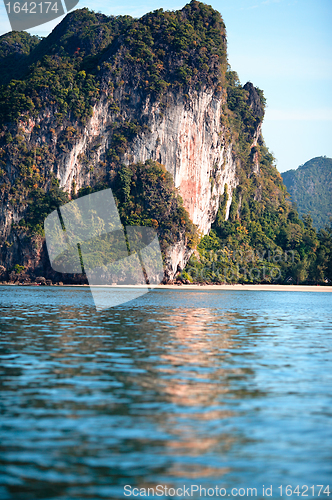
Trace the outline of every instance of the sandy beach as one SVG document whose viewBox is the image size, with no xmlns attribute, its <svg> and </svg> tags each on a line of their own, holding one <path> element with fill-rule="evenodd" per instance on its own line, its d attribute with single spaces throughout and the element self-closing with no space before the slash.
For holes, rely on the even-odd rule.
<svg viewBox="0 0 332 500">
<path fill-rule="evenodd" d="M 332 292 L 332 286 L 310 285 L 291 285 L 269 284 L 244 284 L 246 285 L 238 284 L 222 284 L 218 285 L 206 284 L 198 285 L 200 284 L 173 284 L 165 285 L 161 284 L 156 286 L 140 285 L 118 285 L 104 286 L 92 285 L 92 287 L 115 288 L 147 288 L 155 290 L 187 290 L 202 291 L 206 290 L 219 291 L 281 291 L 312 292 Z M 90 285 L 62 285 L 65 286 L 80 286 L 86 287 Z"/>
<path fill-rule="evenodd" d="M 202 291 L 206 290 L 221 291 L 271 291 L 320 292 L 332 292 L 332 286 L 316 285 L 291 285 L 269 284 L 221 284 L 217 285 L 207 284 L 187 284 L 151 285 L 103 285 L 71 284 L 62 284 L 60 285 L 55 283 L 49 286 L 52 287 L 83 287 L 85 288 L 90 286 L 94 288 L 117 288 L 121 289 L 140 288 L 146 288 L 156 290 L 187 290 Z M 0 286 L 29 287 L 41 286 L 42 285 L 28 284 L 6 283 L 0 283 Z"/>
<path fill-rule="evenodd" d="M 308 285 L 289 285 L 267 284 L 253 284 L 255 285 L 248 284 L 243 285 L 239 284 L 230 285 L 232 284 L 218 285 L 189 285 L 159 285 L 154 288 L 161 289 L 173 289 L 196 290 L 204 290 L 243 291 L 286 291 L 309 292 L 332 292 L 332 286 Z"/>
</svg>

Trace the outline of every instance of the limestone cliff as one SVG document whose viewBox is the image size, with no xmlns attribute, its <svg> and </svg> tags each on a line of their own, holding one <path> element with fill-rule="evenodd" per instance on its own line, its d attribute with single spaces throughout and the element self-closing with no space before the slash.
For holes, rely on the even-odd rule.
<svg viewBox="0 0 332 500">
<path fill-rule="evenodd" d="M 256 149 L 260 136 L 264 107 L 258 90 L 250 83 L 242 87 L 227 80 L 226 66 L 225 29 L 219 14 L 203 4 L 194 1 L 176 14 L 158 11 L 139 20 L 107 21 L 106 16 L 87 14 L 86 8 L 68 16 L 49 37 L 49 43 L 42 41 L 28 76 L 21 75 L 24 89 L 15 81 L 9 84 L 9 90 L 24 93 L 24 104 L 19 108 L 17 95 L 14 104 L 20 109 L 15 115 L 3 105 L 1 143 L 2 203 L 0 209 L 1 261 L 7 269 L 18 263 L 27 268 L 45 272 L 46 258 L 42 237 L 34 237 L 33 245 L 24 228 L 24 218 L 29 206 L 29 192 L 41 186 L 46 191 L 56 183 L 73 197 L 79 189 L 96 185 L 102 180 L 112 180 L 121 166 L 152 159 L 164 165 L 172 177 L 191 220 L 202 234 L 207 234 L 216 217 L 225 186 L 228 192 L 224 216 L 228 218 L 234 190 L 240 182 L 239 174 L 244 162 L 242 142 L 253 151 L 246 173 L 247 177 L 259 173 L 259 158 Z M 179 268 L 183 268 L 193 250 L 180 234 L 166 251 L 166 276 L 171 279 Z M 89 40 L 79 35 L 82 23 L 95 29 Z M 74 74 L 59 83 L 54 74 L 65 68 Z M 183 32 L 178 42 L 172 26 L 178 23 Z M 105 32 L 110 23 L 114 32 L 109 40 L 105 42 Z M 49 72 L 49 87 L 42 75 L 43 71 Z M 13 97 L 3 90 L 3 96 L 9 100 Z M 246 119 L 240 116 L 245 105 Z M 133 36 L 138 42 L 133 46 Z"/>
<path fill-rule="evenodd" d="M 129 122 L 140 118 L 146 125 L 146 130 L 135 136 L 120 159 L 126 163 L 153 159 L 164 165 L 171 174 L 192 220 L 204 235 L 208 232 L 215 218 L 219 203 L 219 199 L 226 183 L 230 194 L 227 209 L 227 217 L 232 198 L 231 193 L 238 183 L 236 172 L 236 156 L 233 149 L 234 143 L 225 141 L 227 131 L 221 124 L 223 98 L 213 94 L 211 90 L 207 89 L 185 96 L 181 93 L 168 92 L 166 109 L 161 108 L 159 102 L 153 102 L 148 98 L 130 111 L 126 105 L 122 111 L 121 99 L 116 100 L 120 106 L 121 119 Z M 74 181 L 78 189 L 85 186 L 91 182 L 91 176 L 82 162 L 82 158 L 93 157 L 93 165 L 98 165 L 110 146 L 113 138 L 112 124 L 116 118 L 111 111 L 107 98 L 103 98 L 94 108 L 92 117 L 80 134 L 80 138 L 63 153 L 57 156 L 56 174 L 61 186 L 69 192 Z M 59 138 L 55 134 L 53 141 L 55 147 Z M 99 145 L 98 152 L 94 152 L 95 143 Z"/>
</svg>

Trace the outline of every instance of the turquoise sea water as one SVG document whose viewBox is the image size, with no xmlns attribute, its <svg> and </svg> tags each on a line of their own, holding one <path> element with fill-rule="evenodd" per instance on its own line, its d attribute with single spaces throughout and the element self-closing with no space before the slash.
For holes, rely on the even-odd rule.
<svg viewBox="0 0 332 500">
<path fill-rule="evenodd" d="M 204 488 L 225 488 L 225 496 L 251 497 L 246 488 L 257 488 L 257 498 L 266 498 L 262 488 L 272 487 L 272 497 L 280 498 L 318 498 L 318 489 L 312 485 L 329 485 L 332 496 L 332 294 L 301 292 L 156 290 L 130 303 L 97 313 L 88 288 L 0 287 L 0 500 L 18 500 L 55 499 L 61 500 L 135 498 L 124 494 L 124 486 L 143 488 L 169 487 L 170 494 L 153 498 L 185 498 L 177 488 L 196 486 Z M 193 498 L 221 498 L 214 490 L 201 495 L 195 489 Z M 286 485 L 300 486 L 299 494 L 285 495 Z M 319 498 L 330 498 L 321 491 Z"/>
</svg>

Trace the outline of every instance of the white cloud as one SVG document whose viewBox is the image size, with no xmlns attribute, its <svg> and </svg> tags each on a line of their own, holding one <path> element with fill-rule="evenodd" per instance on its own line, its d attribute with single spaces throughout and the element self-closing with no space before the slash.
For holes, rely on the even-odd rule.
<svg viewBox="0 0 332 500">
<path fill-rule="evenodd" d="M 332 108 L 303 109 L 290 109 L 288 110 L 268 108 L 265 117 L 264 121 L 292 121 L 296 120 L 305 121 L 332 121 Z"/>
<path fill-rule="evenodd" d="M 261 2 L 263 6 L 264 5 L 270 5 L 272 3 L 279 3 L 283 1 L 284 0 L 264 0 L 264 2 Z"/>
<path fill-rule="evenodd" d="M 246 7 L 242 7 L 238 10 L 242 11 L 245 10 L 250 10 L 254 9 L 259 8 L 259 5 L 251 5 L 253 6 Z"/>
<path fill-rule="evenodd" d="M 261 4 L 263 5 L 267 5 L 275 3 L 279 3 L 284 0 L 264 0 L 266 1 L 262 1 Z"/>
<path fill-rule="evenodd" d="M 278 3 L 282 2 L 284 0 L 265 0 L 257 4 L 253 5 L 239 8 L 238 10 L 249 10 L 258 8 L 262 6 Z"/>
<path fill-rule="evenodd" d="M 229 59 L 230 59 L 234 68 L 241 68 L 243 72 L 255 74 L 256 78 L 259 76 L 276 78 L 285 81 L 286 78 L 290 78 L 301 79 L 305 78 L 309 80 L 332 79 L 332 68 L 330 60 L 327 55 L 319 56 L 310 55 L 304 56 L 297 53 L 281 54 L 272 50 L 269 55 L 256 55 L 257 48 L 254 43 L 245 54 L 237 47 L 235 52 L 234 47 L 230 47 Z"/>
</svg>

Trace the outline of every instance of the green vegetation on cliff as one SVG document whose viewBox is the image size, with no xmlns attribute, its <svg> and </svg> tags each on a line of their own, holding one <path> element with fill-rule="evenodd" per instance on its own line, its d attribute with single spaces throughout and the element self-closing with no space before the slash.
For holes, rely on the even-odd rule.
<svg viewBox="0 0 332 500">
<path fill-rule="evenodd" d="M 1 36 L 0 39 L 0 59 L 1 63 L 0 80 L 0 85 L 4 85 L 14 78 L 18 78 L 24 74 L 27 70 L 31 60 L 30 58 L 30 54 L 40 41 L 39 37 L 30 35 L 25 32 L 17 32 L 13 31 Z"/>
<path fill-rule="evenodd" d="M 43 220 L 56 206 L 84 193 L 111 185 L 116 197 L 123 224 L 151 225 L 157 228 L 163 250 L 169 245 L 181 240 L 190 248 L 198 241 L 196 231 L 175 188 L 171 175 L 155 162 L 125 166 L 122 161 L 122 156 L 139 132 L 148 132 L 148 127 L 140 118 L 128 120 L 122 119 L 120 107 L 127 105 L 135 109 L 135 102 L 131 102 L 131 92 L 136 89 L 143 100 L 147 96 L 156 101 L 167 100 L 167 90 L 171 88 L 183 92 L 208 86 L 220 93 L 226 70 L 226 51 L 225 28 L 220 14 L 207 5 L 193 1 L 180 11 L 166 12 L 160 9 L 138 20 L 127 16 L 110 17 L 92 12 L 85 8 L 68 14 L 46 39 L 40 40 L 27 34 L 10 34 L 0 37 L 0 69 L 4 69 L 9 56 L 14 60 L 22 51 L 25 64 L 17 65 L 0 88 L 0 189 L 2 201 L 18 213 L 19 222 L 13 222 L 13 231 L 2 245 L 3 260 L 13 262 L 12 241 L 15 231 L 16 237 L 43 235 Z M 77 193 L 75 178 L 70 193 L 64 193 L 56 186 L 59 158 L 68 152 L 83 136 L 84 126 L 92 115 L 93 106 L 105 95 L 116 118 L 112 125 L 113 132 L 108 151 L 96 161 L 99 146 L 97 142 L 92 150 L 80 156 L 82 167 L 86 169 L 88 179 L 85 187 Z M 47 119 L 40 119 L 43 113 L 49 114 L 51 122 L 45 126 Z"/>
<path fill-rule="evenodd" d="M 127 16 L 110 17 L 92 12 L 85 8 L 68 14 L 64 21 L 45 39 L 40 42 L 30 53 L 28 58 L 29 68 L 28 74 L 23 67 L 21 73 L 15 73 L 8 86 L 0 87 L 0 122 L 13 122 L 23 115 L 35 118 L 46 105 L 55 105 L 60 115 L 70 112 L 84 123 L 91 114 L 92 106 L 100 95 L 100 88 L 106 76 L 112 78 L 113 86 L 128 84 L 133 88 L 139 88 L 159 96 L 165 92 L 170 85 L 177 87 L 188 85 L 193 87 L 205 84 L 219 84 L 222 73 L 221 67 L 226 68 L 226 53 L 225 28 L 220 14 L 207 5 L 193 1 L 180 11 L 165 12 L 161 9 L 148 14 L 137 20 Z M 0 74 L 8 62 L 7 52 L 1 49 L 7 42 L 8 35 L 3 35 L 0 39 Z M 22 38 L 29 49 L 35 45 L 37 40 L 26 34 Z M 14 58 L 15 54 L 14 49 L 9 55 Z"/>
<path fill-rule="evenodd" d="M 195 247 L 198 242 L 197 231 L 183 206 L 183 201 L 176 191 L 171 173 L 167 172 L 164 166 L 154 161 L 149 160 L 144 163 L 132 164 L 128 166 L 123 165 L 108 181 L 97 184 L 94 188 L 89 187 L 80 189 L 77 196 L 81 197 L 90 193 L 111 187 L 117 206 L 121 221 L 124 226 L 146 226 L 155 228 L 158 232 L 161 248 L 163 252 L 176 241 L 183 240 L 191 248 Z"/>
<path fill-rule="evenodd" d="M 326 225 L 332 215 L 332 158 L 318 157 L 310 160 L 296 170 L 292 170 L 282 173 L 282 177 L 293 202 L 296 203 L 298 211 L 301 215 L 310 212 L 315 228 L 320 229 Z"/>
<path fill-rule="evenodd" d="M 294 204 L 290 203 L 282 177 L 275 167 L 273 155 L 269 152 L 262 138 L 259 136 L 256 146 L 252 145 L 252 135 L 260 122 L 264 113 L 265 100 L 261 90 L 254 87 L 249 83 L 242 87 L 235 72 L 229 71 L 226 75 L 228 84 L 227 91 L 228 108 L 232 113 L 227 118 L 238 137 L 237 144 L 237 152 L 241 167 L 238 170 L 239 186 L 233 191 L 228 220 L 225 220 L 228 197 L 227 186 L 221 199 L 217 216 L 209 234 L 203 237 L 198 247 L 199 257 L 193 254 L 182 276 L 192 281 L 256 283 L 287 282 L 300 283 L 304 282 L 319 283 L 332 281 L 331 266 L 331 253 L 328 249 L 328 243 L 331 239 L 331 229 L 328 225 L 325 230 L 317 234 L 310 215 L 303 211 L 301 220 Z"/>
</svg>

